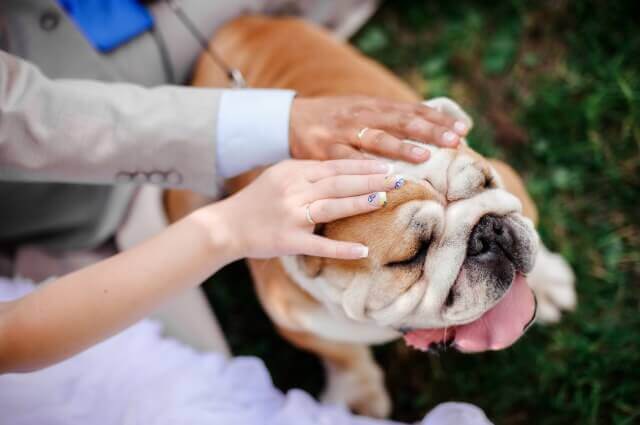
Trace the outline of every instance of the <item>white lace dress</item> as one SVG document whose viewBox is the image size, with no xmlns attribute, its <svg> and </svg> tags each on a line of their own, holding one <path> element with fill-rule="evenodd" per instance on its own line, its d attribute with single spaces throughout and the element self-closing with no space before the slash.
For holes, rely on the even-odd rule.
<svg viewBox="0 0 640 425">
<path fill-rule="evenodd" d="M 239 357 L 229 360 L 215 353 L 203 354 L 173 340 L 161 337 L 160 324 L 149 320 L 143 320 L 125 331 L 62 363 L 33 373 L 0 375 L 0 425 L 155 425 L 168 424 L 213 425 L 221 424 L 246 425 L 299 425 L 316 424 L 339 425 L 387 425 L 393 422 L 355 416 L 342 407 L 322 405 L 303 391 L 292 390 L 285 394 L 275 388 L 262 361 L 253 357 Z M 422 421 L 422 425 L 486 425 L 490 423 L 480 408 L 464 403 L 444 403 L 431 411 Z M 33 285 L 23 281 L 10 281 L 0 278 L 0 302 L 17 298 L 33 290 Z"/>
</svg>

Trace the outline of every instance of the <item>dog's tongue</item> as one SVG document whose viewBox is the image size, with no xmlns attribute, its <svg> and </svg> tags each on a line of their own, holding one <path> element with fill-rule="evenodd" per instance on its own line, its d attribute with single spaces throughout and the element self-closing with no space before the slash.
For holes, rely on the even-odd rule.
<svg viewBox="0 0 640 425">
<path fill-rule="evenodd" d="M 526 327 L 531 320 L 535 311 L 535 302 L 532 291 L 528 286 L 525 277 L 518 274 L 510 288 L 498 304 L 478 319 L 468 324 L 445 329 L 428 329 L 413 331 L 405 335 L 405 342 L 410 346 L 423 350 L 428 349 L 431 344 L 445 342 L 454 338 L 454 347 L 464 352 L 476 352 L 490 350 L 499 350 L 507 347 L 514 343 L 524 332 Z"/>
</svg>

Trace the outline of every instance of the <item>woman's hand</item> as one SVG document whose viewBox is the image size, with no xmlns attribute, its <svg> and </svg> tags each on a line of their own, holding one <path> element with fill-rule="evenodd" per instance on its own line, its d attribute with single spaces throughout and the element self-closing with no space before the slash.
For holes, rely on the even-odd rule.
<svg viewBox="0 0 640 425">
<path fill-rule="evenodd" d="M 316 159 L 364 158 L 361 151 L 400 160 L 416 163 L 424 161 L 429 157 L 429 150 L 414 145 L 403 143 L 402 138 L 445 147 L 455 147 L 469 130 L 466 125 L 432 108 L 418 103 L 400 102 L 368 97 L 327 97 L 309 98 L 299 97 L 293 100 L 290 124 L 290 148 L 292 157 L 299 159 Z"/>
<path fill-rule="evenodd" d="M 403 177 L 388 175 L 390 167 L 382 162 L 371 160 L 337 160 L 324 162 L 288 160 L 271 167 L 264 172 L 251 184 L 230 198 L 206 208 L 215 209 L 219 222 L 211 224 L 213 229 L 225 228 L 227 239 L 231 239 L 231 249 L 238 258 L 243 257 L 263 258 L 299 254 L 347 259 L 366 258 L 369 248 L 357 243 L 335 241 L 313 234 L 314 223 L 320 224 L 382 208 L 386 203 L 386 191 L 401 187 L 404 183 Z"/>
</svg>

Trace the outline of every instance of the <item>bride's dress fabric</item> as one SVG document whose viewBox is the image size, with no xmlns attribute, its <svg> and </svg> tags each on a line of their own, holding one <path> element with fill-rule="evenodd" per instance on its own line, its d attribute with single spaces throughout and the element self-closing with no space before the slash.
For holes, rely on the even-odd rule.
<svg viewBox="0 0 640 425">
<path fill-rule="evenodd" d="M 33 373 L 0 375 L 0 424 L 23 425 L 166 425 L 171 424 L 210 425 L 224 424 L 243 425 L 312 425 L 390 425 L 394 422 L 355 416 L 342 407 L 322 405 L 303 391 L 292 390 L 284 394 L 274 386 L 262 361 L 254 357 L 240 357 L 229 359 L 215 353 L 200 353 L 176 341 L 162 337 L 160 324 L 150 320 L 144 320 L 119 334 L 61 363 Z M 426 425 L 486 425 L 490 423 L 480 408 L 464 403 L 444 403 L 432 410 L 419 424 Z M 0 301 L 16 299 L 33 290 L 34 285 L 23 281 L 11 281 L 0 278 Z"/>
</svg>

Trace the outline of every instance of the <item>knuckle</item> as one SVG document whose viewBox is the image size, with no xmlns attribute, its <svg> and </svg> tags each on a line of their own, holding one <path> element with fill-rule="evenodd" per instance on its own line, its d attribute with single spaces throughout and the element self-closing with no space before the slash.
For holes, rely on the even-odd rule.
<svg viewBox="0 0 640 425">
<path fill-rule="evenodd" d="M 401 145 L 400 141 L 395 137 L 382 131 L 377 144 L 378 150 L 384 151 L 388 155 L 394 155 L 398 152 Z"/>
<path fill-rule="evenodd" d="M 397 106 L 398 104 L 397 102 L 389 101 L 388 99 L 382 98 L 375 98 L 375 105 L 377 109 L 383 112 L 388 111 L 393 111 L 397 110 Z"/>
<path fill-rule="evenodd" d="M 340 191 L 342 184 L 342 179 L 341 179 L 338 177 L 332 179 L 329 184 L 331 193 L 337 193 Z"/>
<path fill-rule="evenodd" d="M 351 107 L 346 106 L 337 109 L 333 112 L 332 117 L 338 127 L 342 127 L 349 123 L 353 117 L 353 112 Z"/>
<path fill-rule="evenodd" d="M 416 114 L 410 113 L 403 113 L 405 114 L 401 114 L 398 118 L 398 127 L 404 130 L 408 130 L 410 129 L 412 125 L 418 117 Z"/>
<path fill-rule="evenodd" d="M 452 118 L 448 115 L 436 109 L 429 107 L 429 117 L 431 120 L 440 124 L 446 125 L 453 124 L 454 120 L 453 118 Z"/>
<path fill-rule="evenodd" d="M 350 200 L 348 208 L 348 212 L 352 215 L 366 208 L 365 205 L 368 205 L 367 204 L 364 198 L 360 197 L 355 197 Z"/>
<path fill-rule="evenodd" d="M 443 127 L 438 126 L 436 125 L 432 125 L 430 129 L 430 133 L 431 137 L 435 140 L 439 140 L 444 131 Z"/>
<path fill-rule="evenodd" d="M 279 252 L 283 252 L 287 250 L 289 243 L 288 238 L 286 237 L 284 232 L 274 232 L 274 234 L 272 234 L 272 240 L 274 241 L 274 245 Z"/>
<path fill-rule="evenodd" d="M 389 147 L 389 151 L 395 155 L 397 155 L 401 153 L 403 143 L 400 141 L 396 139 L 390 139 Z"/>
<path fill-rule="evenodd" d="M 366 113 L 371 109 L 369 105 L 365 102 L 362 102 L 362 103 L 350 105 L 349 109 L 350 111 L 350 116 L 355 118 L 360 117 L 366 116 Z"/>
<path fill-rule="evenodd" d="M 442 116 L 442 120 L 443 124 L 449 127 L 453 127 L 453 124 L 454 126 L 456 120 L 452 117 L 448 115 L 443 114 Z"/>
<path fill-rule="evenodd" d="M 374 160 L 365 158 L 359 160 L 359 171 L 363 173 L 379 173 L 379 171 L 377 171 L 376 166 L 379 161 L 380 160 Z"/>
<path fill-rule="evenodd" d="M 330 161 L 326 163 L 325 163 L 328 171 L 334 174 L 336 174 L 340 172 L 341 166 L 341 162 L 339 161 Z"/>
<path fill-rule="evenodd" d="M 273 183 L 278 189 L 278 190 L 286 201 L 294 197 L 298 192 L 299 187 L 296 183 L 284 178 L 273 178 Z"/>
<path fill-rule="evenodd" d="M 295 164 L 293 163 L 282 163 L 270 168 L 266 170 L 264 174 L 267 179 L 273 184 L 280 188 L 286 187 L 286 183 L 294 181 L 298 178 L 299 174 L 295 168 Z"/>
<path fill-rule="evenodd" d="M 319 202 L 318 209 L 318 213 L 323 217 L 328 217 L 330 214 L 331 210 L 331 206 L 329 202 L 325 201 L 323 202 Z"/>
<path fill-rule="evenodd" d="M 325 257 L 329 256 L 330 252 L 330 249 L 328 249 L 327 242 L 321 239 L 315 239 L 312 244 L 313 250 L 316 254 L 316 255 Z"/>
<path fill-rule="evenodd" d="M 366 190 L 369 192 L 372 192 L 377 190 L 379 185 L 379 180 L 381 180 L 377 177 L 372 177 L 374 176 L 367 178 L 367 186 Z"/>
<path fill-rule="evenodd" d="M 355 171 L 359 170 L 360 168 L 360 164 L 359 164 L 361 161 L 350 159 L 345 159 L 341 161 L 342 165 L 341 170 L 341 174 L 351 174 Z"/>
<path fill-rule="evenodd" d="M 387 134 L 382 131 L 378 130 L 377 132 L 376 130 L 372 138 L 372 143 L 375 145 L 379 145 L 383 143 Z"/>
<path fill-rule="evenodd" d="M 406 132 L 413 135 L 421 135 L 428 131 L 429 127 L 432 126 L 431 123 L 424 118 L 419 116 L 414 116 L 410 121 L 405 127 Z"/>
<path fill-rule="evenodd" d="M 293 197 L 286 197 L 283 201 L 283 206 L 286 213 L 294 217 L 294 218 L 298 216 L 298 210 L 299 208 L 297 200 Z"/>
</svg>

